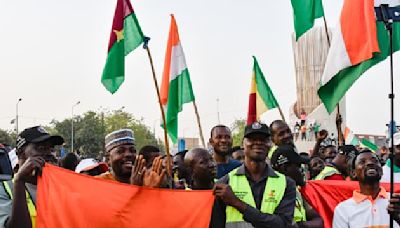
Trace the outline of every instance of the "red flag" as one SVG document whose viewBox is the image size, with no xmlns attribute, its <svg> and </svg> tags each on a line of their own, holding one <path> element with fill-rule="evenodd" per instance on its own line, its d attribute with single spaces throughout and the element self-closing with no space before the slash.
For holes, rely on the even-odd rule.
<svg viewBox="0 0 400 228">
<path fill-rule="evenodd" d="M 37 202 L 37 227 L 53 228 L 88 227 L 92 228 L 127 227 L 171 227 L 204 228 L 208 227 L 214 198 L 212 191 L 191 191 L 147 188 L 112 182 L 74 173 L 58 167 L 46 164 L 38 181 Z"/>
<path fill-rule="evenodd" d="M 348 199 L 352 197 L 354 190 L 359 190 L 359 183 L 356 181 L 343 181 L 325 180 L 321 181 L 308 181 L 306 187 L 301 189 L 302 194 L 305 198 L 324 220 L 324 228 L 332 228 L 333 215 L 335 207 L 341 202 Z M 385 188 L 388 193 L 390 189 L 389 183 L 384 183 L 380 186 Z M 400 184 L 395 184 L 395 192 L 400 192 Z"/>
</svg>

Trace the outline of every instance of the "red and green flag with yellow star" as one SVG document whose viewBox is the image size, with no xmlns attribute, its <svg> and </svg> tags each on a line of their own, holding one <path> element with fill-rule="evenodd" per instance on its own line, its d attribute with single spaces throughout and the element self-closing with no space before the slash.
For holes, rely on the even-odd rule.
<svg viewBox="0 0 400 228">
<path fill-rule="evenodd" d="M 117 0 L 117 4 L 113 21 L 108 50 L 108 54 L 105 67 L 104 68 L 101 81 L 107 90 L 113 94 L 117 91 L 124 80 L 125 66 L 125 56 L 138 47 L 143 42 L 144 38 L 142 31 L 129 0 Z"/>
</svg>

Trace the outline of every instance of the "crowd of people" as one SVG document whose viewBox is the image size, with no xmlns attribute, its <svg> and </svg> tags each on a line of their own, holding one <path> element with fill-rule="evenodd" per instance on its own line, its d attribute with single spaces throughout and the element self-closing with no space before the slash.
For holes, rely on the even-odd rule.
<svg viewBox="0 0 400 228">
<path fill-rule="evenodd" d="M 360 189 L 354 192 L 352 198 L 342 202 L 336 207 L 332 227 L 388 227 L 390 214 L 394 218 L 396 228 L 400 222 L 400 195 L 395 194 L 389 199 L 387 191 L 380 186 L 380 182 L 389 180 L 390 160 L 384 161 L 375 152 L 350 145 L 327 144 L 328 131 L 322 130 L 317 133 L 315 146 L 311 153 L 298 152 L 294 143 L 294 136 L 289 126 L 283 120 L 275 120 L 268 126 L 262 123 L 255 122 L 245 127 L 242 145 L 238 147 L 232 147 L 232 133 L 228 126 L 216 125 L 211 129 L 209 141 L 210 149 L 198 148 L 180 151 L 171 158 L 163 154 L 157 146 L 149 145 L 137 149 L 134 133 L 131 129 L 122 129 L 109 133 L 105 138 L 105 162 L 100 162 L 92 158 L 82 159 L 74 153 L 69 153 L 59 160 L 55 157 L 55 147 L 64 143 L 63 137 L 51 135 L 39 126 L 26 129 L 18 135 L 16 143 L 16 153 L 18 157 L 18 166 L 14 169 L 13 180 L 3 180 L 0 189 L 0 227 L 35 227 L 37 178 L 46 162 L 83 174 L 115 182 L 147 187 L 194 190 L 213 190 L 215 197 L 209 227 L 324 227 L 324 221 L 317 211 L 305 200 L 300 191 L 311 180 L 325 180 L 358 181 Z M 395 182 L 400 181 L 400 134 L 395 134 L 394 147 L 395 154 L 394 162 Z"/>
</svg>

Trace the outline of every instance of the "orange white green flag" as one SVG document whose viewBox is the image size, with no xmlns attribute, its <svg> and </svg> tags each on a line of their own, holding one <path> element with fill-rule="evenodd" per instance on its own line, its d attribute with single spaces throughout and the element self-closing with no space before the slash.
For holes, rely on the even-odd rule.
<svg viewBox="0 0 400 228">
<path fill-rule="evenodd" d="M 346 127 L 344 133 L 345 144 L 348 145 L 355 145 L 353 146 L 359 145 L 360 142 L 359 141 L 355 136 L 353 132 L 353 131 L 350 130 L 350 128 Z"/>
<path fill-rule="evenodd" d="M 256 121 L 259 121 L 262 114 L 271 109 L 279 107 L 279 106 L 263 74 L 255 57 L 253 56 L 254 61 L 252 78 L 249 99 L 248 111 L 247 120 L 247 124 L 250 124 Z"/>
<path fill-rule="evenodd" d="M 195 100 L 189 73 L 187 66 L 182 46 L 179 37 L 177 25 L 174 16 L 171 14 L 171 22 L 167 47 L 165 58 L 164 68 L 160 94 L 161 96 L 161 103 L 166 109 L 166 119 L 167 131 L 172 141 L 176 144 L 178 137 L 178 113 L 182 111 L 184 104 Z"/>
<path fill-rule="evenodd" d="M 332 43 L 328 53 L 324 71 L 321 80 L 318 92 L 319 96 L 329 113 L 333 111 L 347 91 L 362 74 L 370 68 L 387 58 L 390 54 L 389 37 L 383 22 L 376 22 L 374 8 L 385 3 L 391 6 L 396 6 L 400 5 L 400 0 L 345 0 L 340 17 L 340 21 L 337 27 L 333 33 Z M 393 27 L 394 51 L 400 50 L 400 25 L 394 22 Z"/>
</svg>

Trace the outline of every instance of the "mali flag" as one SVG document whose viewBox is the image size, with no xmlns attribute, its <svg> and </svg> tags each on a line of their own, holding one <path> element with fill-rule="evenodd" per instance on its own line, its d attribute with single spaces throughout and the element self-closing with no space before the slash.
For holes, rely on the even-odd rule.
<svg viewBox="0 0 400 228">
<path fill-rule="evenodd" d="M 254 62 L 252 79 L 250 92 L 249 99 L 248 113 L 247 120 L 247 124 L 250 124 L 256 121 L 259 121 L 260 115 L 271 109 L 275 108 L 279 106 L 272 92 L 272 91 L 267 83 L 255 57 L 253 55 Z"/>
<path fill-rule="evenodd" d="M 85 227 L 95 228 L 126 227 L 170 227 L 193 228 L 208 228 L 214 199 L 212 191 L 191 191 L 147 188 L 113 182 L 75 173 L 58 167 L 46 164 L 43 170 L 42 176 L 38 178 L 37 205 L 37 227 L 58 228 Z"/>
<path fill-rule="evenodd" d="M 101 81 L 107 90 L 113 94 L 117 91 L 124 80 L 125 70 L 125 56 L 138 47 L 143 42 L 144 38 L 142 31 L 129 0 L 117 0 L 117 4 L 116 8 L 109 42 L 107 60 L 103 72 Z"/>
</svg>

